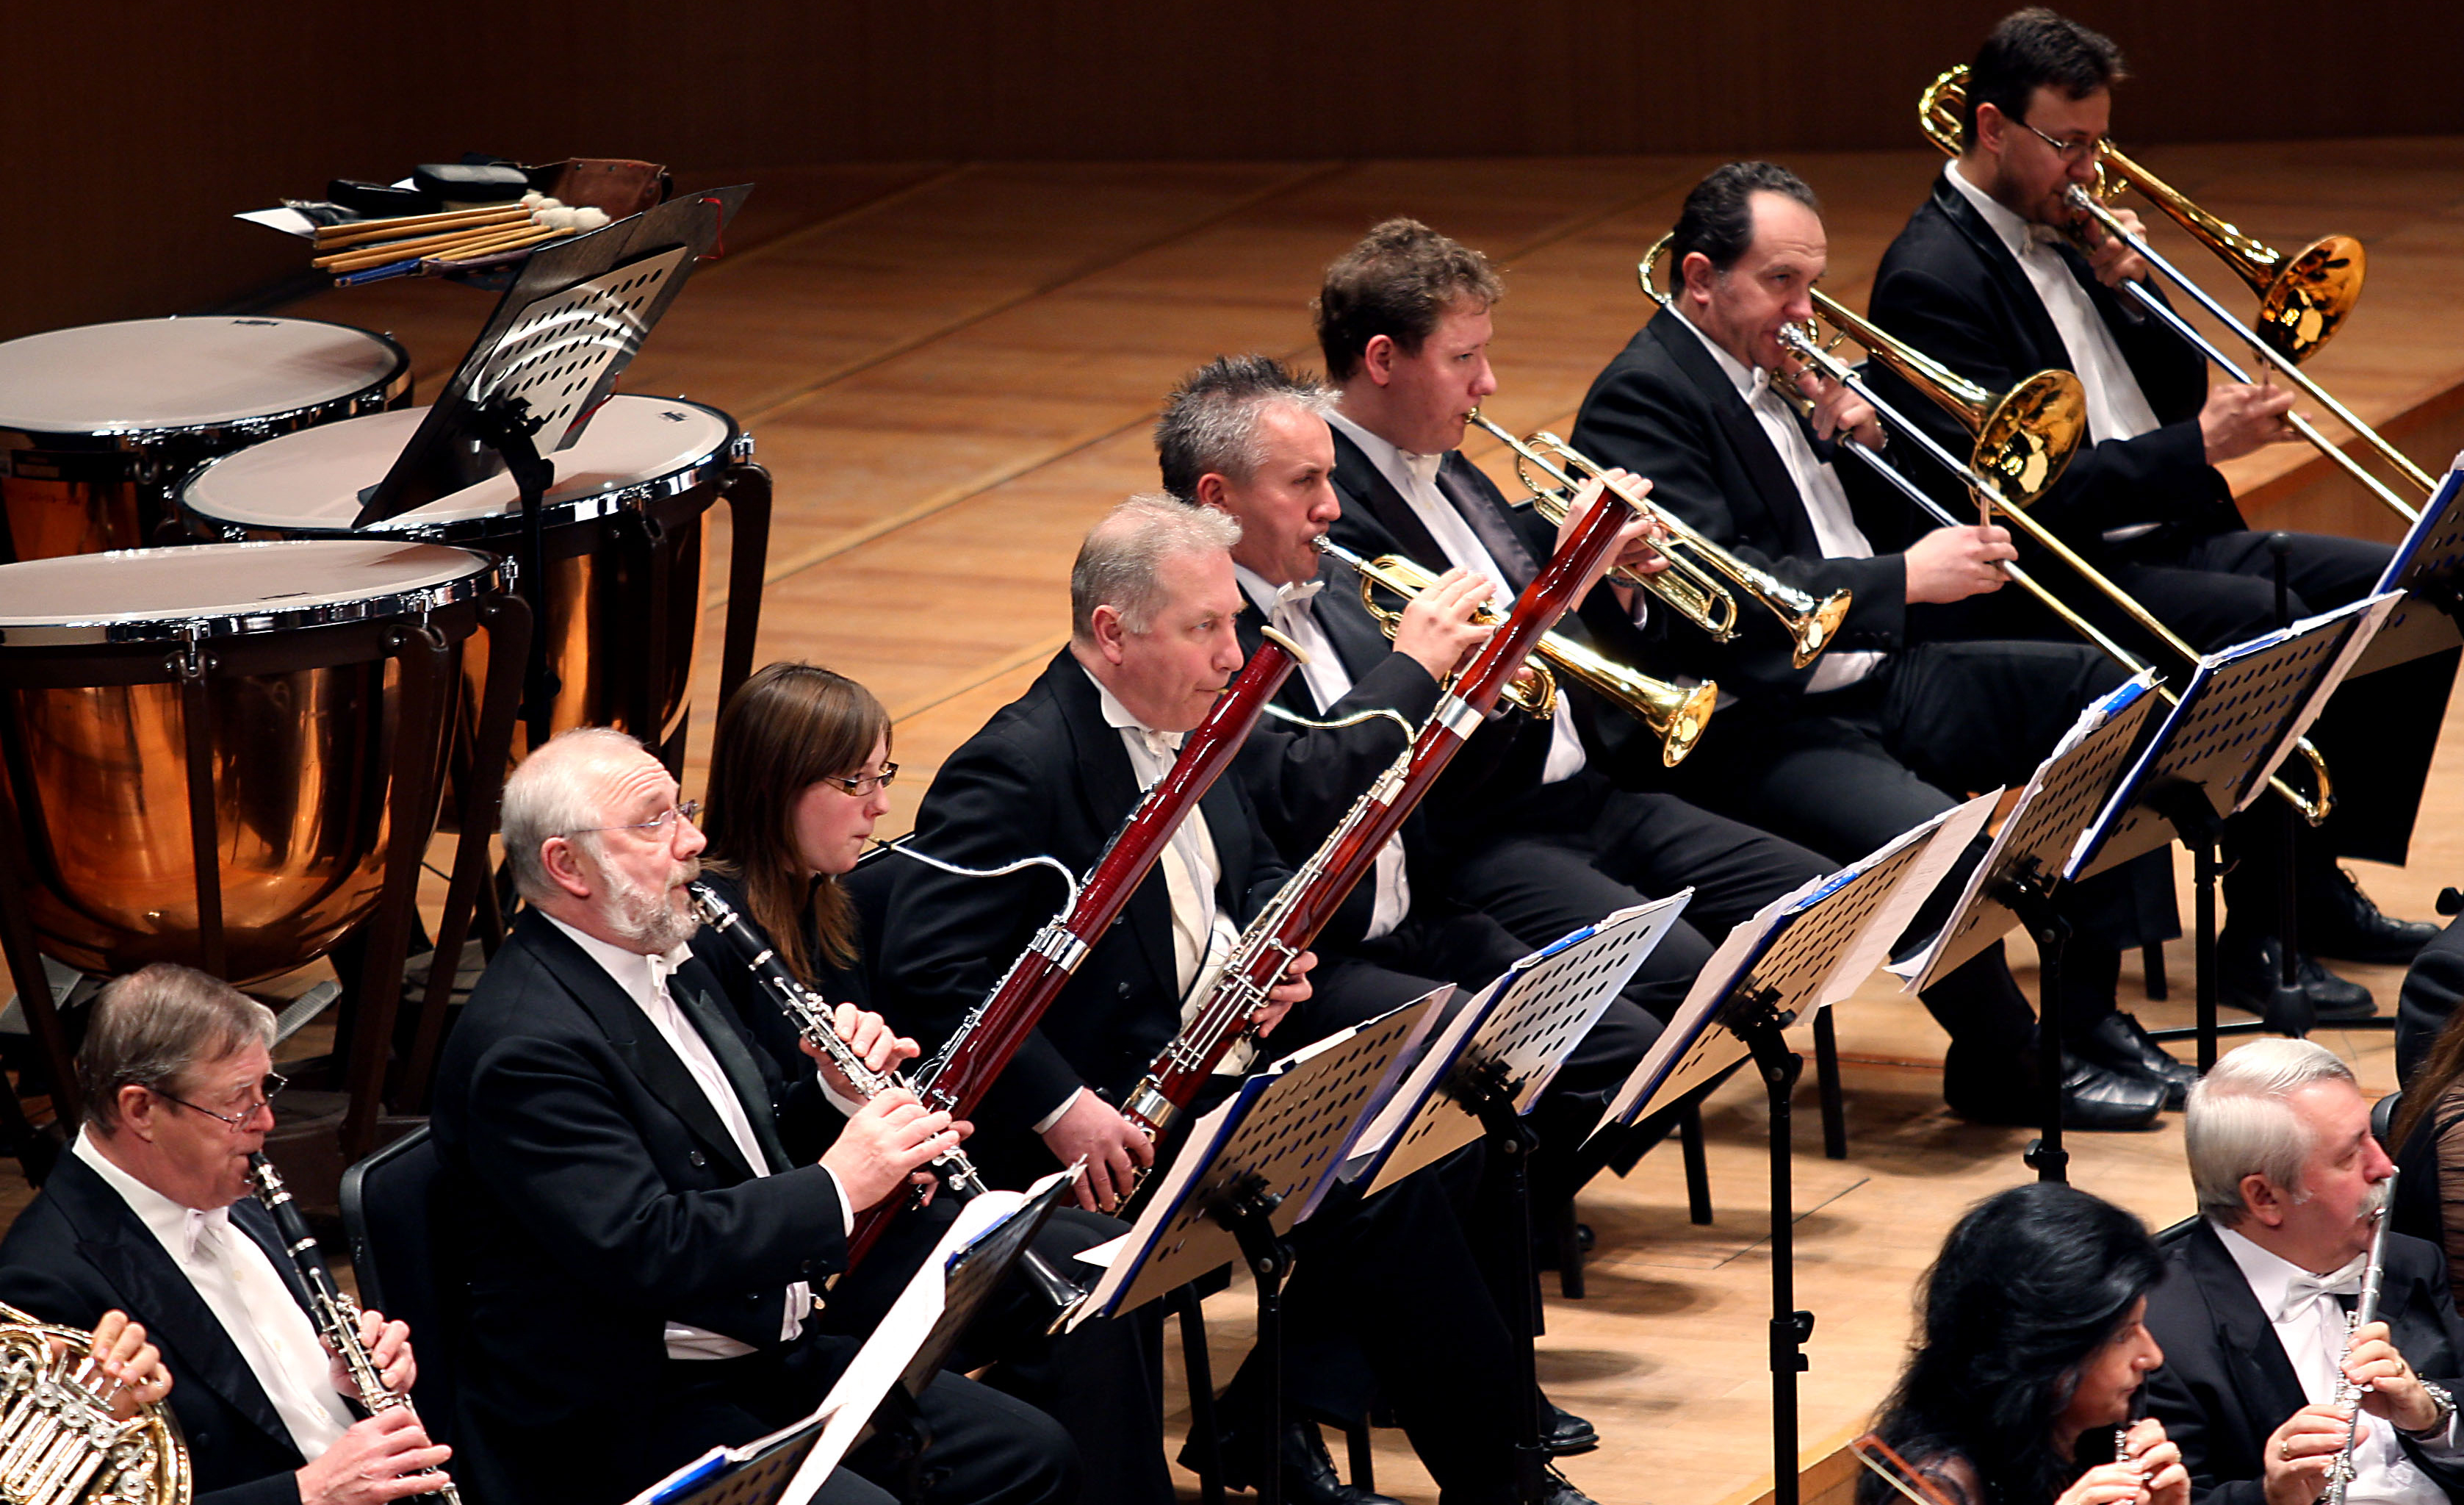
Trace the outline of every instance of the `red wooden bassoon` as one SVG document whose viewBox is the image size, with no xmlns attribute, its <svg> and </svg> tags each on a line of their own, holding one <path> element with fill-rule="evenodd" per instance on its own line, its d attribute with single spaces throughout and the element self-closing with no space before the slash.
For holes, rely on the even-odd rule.
<svg viewBox="0 0 2464 1505">
<path fill-rule="evenodd" d="M 1247 735 L 1303 656 L 1297 647 L 1269 629 L 1263 643 L 1199 727 L 1187 735 L 1172 767 L 1137 803 L 1062 913 L 1041 929 L 1000 982 L 958 1026 L 935 1060 L 917 1075 L 916 1088 L 924 1106 L 967 1118 L 1155 865 L 1185 817 L 1233 761 Z M 849 1243 L 849 1266 L 860 1260 L 905 1202 L 895 1196 L 859 1214 Z"/>
<path fill-rule="evenodd" d="M 1246 1032 L 1294 958 L 1306 951 L 1453 757 L 1607 555 L 1617 547 L 1618 531 L 1637 512 L 1611 490 L 1517 600 L 1508 620 L 1490 636 L 1405 749 L 1360 798 L 1311 857 L 1247 927 L 1204 1001 L 1124 1100 L 1121 1112 L 1153 1139 L 1193 1099 L 1220 1061 Z"/>
</svg>

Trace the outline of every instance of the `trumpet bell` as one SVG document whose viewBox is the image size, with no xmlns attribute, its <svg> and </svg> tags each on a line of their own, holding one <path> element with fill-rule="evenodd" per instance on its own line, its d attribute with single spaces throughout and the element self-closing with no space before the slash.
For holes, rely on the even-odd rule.
<svg viewBox="0 0 2464 1505">
<path fill-rule="evenodd" d="M 2017 508 L 2031 505 L 2059 479 L 2077 447 L 2086 437 L 2086 408 L 2083 387 L 2076 376 L 2064 370 L 2047 368 L 2017 384 L 1991 410 L 1978 431 L 1970 458 L 1976 469 L 1993 480 L 2003 498 Z"/>
<path fill-rule="evenodd" d="M 1675 767 L 1692 751 L 1717 708 L 1718 685 L 1714 682 L 1706 681 L 1689 691 L 1672 697 L 1664 718 L 1646 721 L 1661 738 L 1663 766 Z"/>
<path fill-rule="evenodd" d="M 2293 255 L 2263 290 L 2255 326 L 2273 349 L 2298 364 L 2307 360 L 2338 331 L 2359 298 L 2365 274 L 2365 253 L 2361 243 L 2352 236 L 2338 234 L 2321 238 Z"/>
<path fill-rule="evenodd" d="M 1832 643 L 1842 621 L 1853 606 L 1853 593 L 1845 589 L 1837 591 L 1802 611 L 1783 613 L 1783 623 L 1790 634 L 1793 645 L 1792 667 L 1802 669 L 1813 663 Z"/>
</svg>

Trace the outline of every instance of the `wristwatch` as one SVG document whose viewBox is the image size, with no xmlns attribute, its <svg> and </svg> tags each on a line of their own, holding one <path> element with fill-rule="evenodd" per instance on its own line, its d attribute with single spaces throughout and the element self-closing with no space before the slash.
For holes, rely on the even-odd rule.
<svg viewBox="0 0 2464 1505">
<path fill-rule="evenodd" d="M 2426 1439 L 2444 1431 L 2453 1420 L 2458 1408 L 2454 1397 L 2444 1387 L 2432 1382 L 2423 1380 L 2418 1382 L 2422 1389 L 2437 1406 L 2438 1414 L 2431 1426 L 2416 1429 L 2403 1429 L 2406 1435 L 2418 1439 Z"/>
</svg>

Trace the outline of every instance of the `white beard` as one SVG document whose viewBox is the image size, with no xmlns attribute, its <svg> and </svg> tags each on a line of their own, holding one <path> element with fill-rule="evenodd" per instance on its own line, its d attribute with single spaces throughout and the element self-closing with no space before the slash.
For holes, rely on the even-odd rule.
<svg viewBox="0 0 2464 1505">
<path fill-rule="evenodd" d="M 697 931 L 701 923 L 689 908 L 679 904 L 672 889 L 653 892 L 611 868 L 602 868 L 610 905 L 602 918 L 639 952 L 664 955 L 686 943 Z M 686 881 L 698 875 L 698 861 L 683 865 Z"/>
</svg>

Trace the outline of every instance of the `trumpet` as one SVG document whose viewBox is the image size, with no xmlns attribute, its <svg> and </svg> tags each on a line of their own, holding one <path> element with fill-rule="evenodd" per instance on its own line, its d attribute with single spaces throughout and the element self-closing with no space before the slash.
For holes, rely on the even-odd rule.
<svg viewBox="0 0 2464 1505">
<path fill-rule="evenodd" d="M 1717 706 L 1718 685 L 1710 680 L 1690 688 L 1655 679 L 1607 658 L 1588 646 L 1552 631 L 1541 637 L 1533 654 L 1547 663 L 1527 667 L 1545 676 L 1551 671 L 1580 682 L 1627 712 L 1660 739 L 1663 766 L 1675 767 L 1696 744 Z M 1410 600 L 1434 585 L 1437 577 L 1411 560 L 1394 554 L 1366 559 L 1322 536 L 1315 542 L 1324 554 L 1350 568 L 1358 579 L 1363 605 L 1391 637 L 1396 633 L 1401 611 L 1378 604 L 1374 593 L 1381 588 Z M 1486 605 L 1474 615 L 1475 621 L 1495 627 L 1506 619 Z M 1524 683 L 1519 676 L 1507 697 L 1513 698 Z"/>
<path fill-rule="evenodd" d="M 1666 511 L 1610 478 L 1608 471 L 1545 430 L 1521 439 L 1474 409 L 1469 420 L 1505 443 L 1516 454 L 1516 472 L 1536 513 L 1553 523 L 1563 522 L 1585 477 L 1599 479 L 1638 511 L 1659 522 L 1667 535 L 1656 545 L 1670 564 L 1667 571 L 1646 575 L 1620 566 L 1611 571 L 1611 579 L 1653 592 L 1719 643 L 1734 638 L 1738 627 L 1737 592 L 1750 596 L 1778 618 L 1792 644 L 1793 668 L 1806 668 L 1829 646 L 1854 600 L 1844 589 L 1819 600 L 1745 563 Z"/>
<path fill-rule="evenodd" d="M 72 1505 L 90 1500 L 143 1505 L 187 1505 L 193 1486 L 188 1451 L 166 1404 L 158 1400 L 124 1420 L 114 1414 L 114 1384 L 93 1361 L 90 1332 L 42 1322 L 7 1303 L 0 1303 L 0 1497 L 29 1505 Z"/>
<path fill-rule="evenodd" d="M 2100 143 L 2096 193 L 2072 185 L 2063 197 L 2078 215 L 2080 237 L 2089 220 L 2126 246 L 2233 333 L 2304 395 L 2333 415 L 2425 498 L 2435 490 L 2436 480 L 2298 367 L 2342 325 L 2360 291 L 2365 263 L 2362 246 L 2348 236 L 2328 236 L 2288 257 L 2209 213 L 2107 143 Z M 2102 200 L 2133 187 L 2232 266 L 2262 298 L 2258 327 L 2244 323 L 2119 219 Z M 1928 139 L 1947 155 L 1960 156 L 1959 112 L 1964 103 L 1968 70 L 1963 64 L 1940 75 L 1920 96 L 1919 123 Z M 2410 526 L 2419 512 L 2299 414 L 2286 413 L 2288 426 Z M 2240 385 L 2256 385 L 2252 375 L 2143 284 L 2124 282 L 2121 290 Z"/>
</svg>

